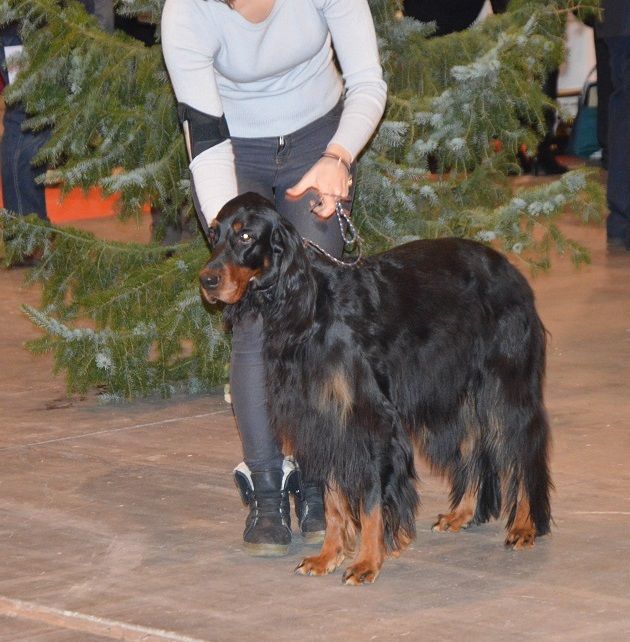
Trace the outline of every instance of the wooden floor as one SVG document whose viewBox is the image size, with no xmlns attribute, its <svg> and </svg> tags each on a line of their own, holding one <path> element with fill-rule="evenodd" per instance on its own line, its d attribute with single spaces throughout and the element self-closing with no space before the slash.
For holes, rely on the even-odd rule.
<svg viewBox="0 0 630 642">
<path fill-rule="evenodd" d="M 286 559 L 250 559 L 239 546 L 245 516 L 230 474 L 241 455 L 230 409 L 219 394 L 102 407 L 95 397 L 66 400 L 63 381 L 52 376 L 50 360 L 26 354 L 21 343 L 38 334 L 20 312 L 22 302 L 38 303 L 37 291 L 22 288 L 20 270 L 0 271 L 0 546 L 0 641 L 58 642 L 135 641 L 212 641 L 497 640 L 629 641 L 630 635 L 630 252 L 606 250 L 602 227 L 575 227 L 568 223 L 564 227 L 592 248 L 593 265 L 577 271 L 565 260 L 556 261 L 551 272 L 533 280 L 542 317 L 550 332 L 547 401 L 554 437 L 552 469 L 555 482 L 553 534 L 538 541 L 534 550 L 518 553 L 504 550 L 502 524 L 495 522 L 456 535 L 431 533 L 430 524 L 447 505 L 446 487 L 421 465 L 423 505 L 418 516 L 418 538 L 400 559 L 388 561 L 375 585 L 355 588 L 341 585 L 341 572 L 322 578 L 307 578 L 291 573 L 305 552 L 298 536 Z M 105 235 L 147 238 L 146 228 L 130 229 L 108 218 L 81 224 Z"/>
</svg>

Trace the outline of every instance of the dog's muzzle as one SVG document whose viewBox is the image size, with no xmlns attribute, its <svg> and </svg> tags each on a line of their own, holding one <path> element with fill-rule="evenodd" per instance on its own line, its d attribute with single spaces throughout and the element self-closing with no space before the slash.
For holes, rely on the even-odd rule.
<svg viewBox="0 0 630 642">
<path fill-rule="evenodd" d="M 201 287 L 204 295 L 209 303 L 215 303 L 218 299 L 216 292 L 221 282 L 221 273 L 213 271 L 206 268 L 200 272 L 199 278 Z"/>
</svg>

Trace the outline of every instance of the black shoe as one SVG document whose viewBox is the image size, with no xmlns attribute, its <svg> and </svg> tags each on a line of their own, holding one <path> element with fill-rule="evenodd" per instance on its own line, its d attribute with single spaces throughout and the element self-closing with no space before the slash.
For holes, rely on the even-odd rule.
<svg viewBox="0 0 630 642">
<path fill-rule="evenodd" d="M 243 501 L 250 509 L 243 535 L 244 547 L 251 556 L 282 556 L 287 554 L 291 540 L 289 493 L 297 491 L 298 479 L 298 472 L 294 464 L 285 460 L 282 469 L 257 472 L 251 472 L 244 462 L 238 465 L 234 470 L 234 478 Z"/>
<path fill-rule="evenodd" d="M 6 265 L 7 269 L 21 269 L 19 268 L 31 269 L 38 266 L 40 263 L 40 256 L 33 254 L 31 255 L 26 255 L 20 259 L 11 262 L 10 264 Z"/>
<path fill-rule="evenodd" d="M 619 246 L 629 250 L 630 250 L 630 219 L 622 215 L 615 211 L 610 211 L 606 219 L 607 242 L 609 246 Z"/>
<path fill-rule="evenodd" d="M 296 495 L 295 507 L 301 532 L 305 543 L 311 545 L 317 545 L 323 543 L 325 532 L 325 516 L 322 487 L 319 484 L 307 482 L 302 482 Z"/>
<path fill-rule="evenodd" d="M 630 234 L 626 237 L 615 236 L 608 233 L 607 238 L 607 244 L 609 248 L 622 248 L 630 251 Z"/>
<path fill-rule="evenodd" d="M 528 174 L 533 173 L 534 160 L 533 156 L 530 156 L 524 148 L 520 148 L 517 154 L 517 160 L 521 171 L 511 170 L 508 175 L 515 175 Z"/>
<path fill-rule="evenodd" d="M 534 160 L 533 172 L 535 176 L 541 176 L 560 175 L 566 173 L 569 168 L 561 164 L 557 161 L 555 155 L 548 153 L 543 153 Z"/>
</svg>

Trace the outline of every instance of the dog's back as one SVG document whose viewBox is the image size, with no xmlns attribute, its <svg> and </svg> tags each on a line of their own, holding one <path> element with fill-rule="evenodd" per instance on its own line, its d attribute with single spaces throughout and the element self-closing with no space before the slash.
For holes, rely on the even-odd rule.
<svg viewBox="0 0 630 642">
<path fill-rule="evenodd" d="M 363 353 L 380 376 L 392 379 L 391 384 L 381 383 L 409 423 L 417 428 L 428 424 L 434 433 L 440 431 L 438 417 L 447 418 L 465 394 L 471 394 L 482 373 L 500 379 L 508 387 L 512 378 L 531 375 L 533 385 L 542 378 L 544 367 L 545 332 L 535 308 L 532 290 L 524 277 L 499 253 L 476 242 L 452 238 L 415 241 L 368 258 L 360 269 L 325 271 L 318 288 L 329 290 L 317 312 L 330 325 L 333 321 L 351 328 L 354 345 Z M 398 376 L 404 376 L 405 380 L 393 380 Z M 407 380 L 413 374 L 414 382 Z"/>
</svg>

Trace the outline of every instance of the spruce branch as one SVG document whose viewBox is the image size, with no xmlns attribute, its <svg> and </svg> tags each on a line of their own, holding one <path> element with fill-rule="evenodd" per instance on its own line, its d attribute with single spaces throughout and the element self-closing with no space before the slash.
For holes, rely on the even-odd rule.
<svg viewBox="0 0 630 642">
<path fill-rule="evenodd" d="M 29 275 L 30 281 L 42 285 L 42 310 L 27 306 L 23 308 L 29 319 L 45 333 L 43 337 L 27 344 L 34 353 L 53 353 L 55 373 L 64 371 L 68 392 L 84 393 L 91 388 L 103 388 L 114 400 L 157 393 L 166 397 L 180 390 L 195 392 L 207 389 L 223 381 L 230 346 L 222 329 L 221 315 L 217 312 L 209 314 L 202 304 L 196 283 L 196 271 L 207 257 L 207 249 L 202 240 L 168 247 L 104 241 L 78 229 L 54 227 L 34 217 L 19 217 L 2 210 L 0 214 L 0 228 L 3 232 L 7 260 L 19 260 L 26 253 L 41 252 L 41 263 Z"/>
<path fill-rule="evenodd" d="M 463 236 L 498 246 L 534 270 L 548 268 L 553 254 L 567 253 L 576 264 L 589 260 L 585 249 L 562 233 L 557 222 L 569 209 L 585 221 L 596 217 L 602 202 L 601 190 L 587 172 L 572 172 L 555 181 L 525 189 L 516 187 L 507 174 L 518 170 L 517 153 L 523 144 L 533 150 L 544 132 L 543 110 L 551 104 L 540 89 L 546 73 L 562 59 L 566 12 L 596 7 L 596 0 L 513 0 L 505 14 L 492 16 L 464 32 L 434 38 L 435 26 L 400 17 L 400 4 L 389 0 L 370 0 L 389 92 L 385 118 L 359 163 L 353 216 L 372 251 L 412 239 Z M 44 335 L 30 345 L 32 351 L 53 353 L 56 372 L 64 372 L 69 390 L 80 392 L 99 386 L 108 401 L 152 394 L 168 395 L 177 390 L 202 391 L 223 380 L 230 347 L 218 313 L 205 310 L 197 291 L 197 272 L 208 256 L 203 240 L 166 247 L 101 241 L 86 233 L 0 212 L 0 225 L 5 237 L 5 260 L 10 262 L 37 251 L 42 260 L 29 279 L 43 288 L 41 309 L 25 307 L 25 312 Z M 135 216 L 149 202 L 172 220 L 191 210 L 187 162 L 171 90 L 159 46 L 147 47 L 120 33 L 106 35 L 78 4 L 56 0 L 0 0 L 0 21 L 20 19 L 25 47 L 22 72 L 7 92 L 8 101 L 22 101 L 30 115 L 27 125 L 34 128 L 52 127 L 52 137 L 37 159 L 48 166 L 45 182 L 61 182 L 63 190 L 100 186 L 106 194 L 119 193 L 121 216 Z M 116 11 L 159 23 L 163 0 L 119 0 Z"/>
</svg>

